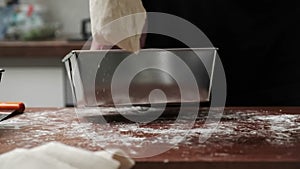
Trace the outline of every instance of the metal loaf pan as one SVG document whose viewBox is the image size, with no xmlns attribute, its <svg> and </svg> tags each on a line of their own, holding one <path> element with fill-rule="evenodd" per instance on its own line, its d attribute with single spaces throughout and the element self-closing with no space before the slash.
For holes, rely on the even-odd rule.
<svg viewBox="0 0 300 169">
<path fill-rule="evenodd" d="M 217 48 L 196 48 L 194 49 L 142 49 L 139 53 L 135 54 L 120 50 L 98 51 L 76 50 L 71 52 L 63 59 L 71 85 L 75 103 L 80 107 L 91 106 L 128 105 L 141 105 L 153 103 L 166 103 L 199 102 L 209 102 L 215 61 Z M 162 99 L 162 97 L 156 97 L 155 93 L 150 97 L 150 93 L 156 89 L 160 89 L 164 94 L 166 99 Z M 200 97 L 196 99 L 192 97 L 188 98 L 189 94 L 194 94 L 193 85 L 196 83 Z M 113 79 L 117 80 L 117 87 L 112 88 L 112 83 Z M 182 61 L 183 66 L 178 65 L 178 61 Z M 178 79 L 183 79 L 180 84 L 178 84 Z M 136 72 L 132 78 L 132 72 Z M 127 84 L 130 79 L 130 85 Z M 183 85 L 183 89 L 179 87 Z M 126 99 L 129 96 L 130 100 Z M 188 97 L 181 97 L 184 95 Z M 127 66 L 122 66 L 124 64 Z"/>
<path fill-rule="evenodd" d="M 0 69 L 0 83 L 1 81 L 2 77 L 2 73 L 5 71 L 2 69 Z"/>
</svg>

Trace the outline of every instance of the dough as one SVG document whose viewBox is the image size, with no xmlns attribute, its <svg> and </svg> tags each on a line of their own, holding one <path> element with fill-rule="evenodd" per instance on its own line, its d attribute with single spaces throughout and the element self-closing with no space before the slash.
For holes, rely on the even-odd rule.
<svg viewBox="0 0 300 169">
<path fill-rule="evenodd" d="M 95 152 L 87 151 L 82 149 L 76 148 L 59 143 L 55 142 L 52 142 L 29 150 L 25 149 L 17 149 L 2 155 L 0 155 L 0 169 L 20 169 L 18 168 L 27 169 L 86 169 L 103 169 L 101 168 L 110 169 L 130 169 L 134 165 L 134 161 L 127 157 L 123 151 L 119 150 L 103 151 Z"/>
<path fill-rule="evenodd" d="M 26 169 L 73 169 L 77 169 L 65 163 L 44 154 L 36 153 L 32 153 L 27 150 L 23 150 L 17 149 L 15 150 L 0 156 L 0 169 L 21 169 L 19 168 Z"/>
<path fill-rule="evenodd" d="M 122 49 L 132 52 L 136 52 L 140 50 L 140 40 L 146 18 L 146 12 L 141 1 L 142 0 L 90 0 L 90 13 L 92 32 L 93 37 L 96 42 L 101 45 L 116 45 Z M 132 34 L 134 36 L 128 36 Z"/>
<path fill-rule="evenodd" d="M 120 165 L 119 169 L 128 169 L 132 168 L 135 164 L 135 162 L 130 158 L 122 151 L 118 149 L 109 149 L 105 151 L 103 151 L 95 152 L 96 155 L 110 159 L 112 159 L 117 160 L 120 164 Z"/>
<path fill-rule="evenodd" d="M 98 156 L 93 152 L 87 151 L 82 149 L 76 148 L 69 146 L 56 142 L 52 142 L 39 147 L 37 147 L 31 150 L 29 150 L 35 154 L 44 154 L 56 159 L 64 162 L 68 164 L 73 167 L 80 169 L 98 169 L 102 168 L 111 169 L 118 169 L 120 165 L 118 161 L 111 158 L 106 158 L 102 156 Z"/>
</svg>

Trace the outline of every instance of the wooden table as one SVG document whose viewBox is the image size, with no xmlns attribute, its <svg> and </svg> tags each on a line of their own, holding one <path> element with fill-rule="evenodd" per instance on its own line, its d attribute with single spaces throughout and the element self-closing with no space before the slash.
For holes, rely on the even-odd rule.
<svg viewBox="0 0 300 169">
<path fill-rule="evenodd" d="M 75 41 L 71 42 L 72 41 L 58 40 L 55 40 L 51 41 L 0 41 L 0 57 L 53 57 L 57 57 L 61 58 L 63 57 L 71 51 L 73 50 L 88 49 L 90 48 L 90 42 L 79 41 Z"/>
<path fill-rule="evenodd" d="M 168 116 L 147 124 L 140 124 L 114 121 L 107 124 L 100 120 L 98 116 L 94 115 L 87 118 L 78 118 L 75 110 L 71 108 L 28 108 L 25 113 L 8 120 L 1 124 L 0 129 L 0 153 L 4 153 L 16 148 L 31 148 L 52 141 L 58 141 L 69 145 L 94 151 L 112 147 L 118 147 L 122 148 L 130 154 L 136 157 L 143 150 L 157 152 L 168 146 L 170 146 L 168 151 L 151 157 L 136 158 L 136 165 L 134 168 L 205 168 L 276 168 L 300 168 L 300 107 L 287 107 L 283 108 L 226 108 L 218 127 L 212 134 L 208 140 L 203 143 L 199 142 L 199 137 L 209 131 L 203 126 L 208 110 L 202 109 L 192 129 L 188 130 L 181 130 L 182 124 L 174 124 L 174 117 Z M 109 114 L 115 110 L 111 108 L 101 108 L 101 113 L 110 118 Z M 180 143 L 176 143 L 180 136 L 186 135 L 185 140 Z M 151 144 L 155 145 L 148 149 L 146 148 Z M 178 130 L 170 130 L 175 127 Z"/>
</svg>

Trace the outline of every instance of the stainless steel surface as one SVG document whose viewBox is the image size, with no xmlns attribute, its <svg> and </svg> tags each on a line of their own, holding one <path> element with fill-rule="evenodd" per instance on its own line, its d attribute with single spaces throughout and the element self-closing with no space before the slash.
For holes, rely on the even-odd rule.
<svg viewBox="0 0 300 169">
<path fill-rule="evenodd" d="M 0 110 L 0 122 L 8 118 L 12 113 L 13 112 L 1 112 Z"/>
<path fill-rule="evenodd" d="M 163 91 L 166 96 L 167 100 L 163 100 L 160 98 L 151 98 L 151 103 L 169 103 L 192 102 L 208 102 L 210 98 L 210 93 L 215 59 L 216 55 L 216 48 L 199 48 L 197 49 L 167 49 L 163 50 L 157 49 L 147 49 L 141 50 L 138 54 L 134 54 L 119 50 L 103 51 L 73 51 L 63 59 L 71 85 L 75 103 L 80 107 L 85 106 L 101 106 L 117 104 L 149 104 L 149 93 L 155 89 L 159 89 Z M 119 71 L 118 80 L 117 98 L 119 98 L 117 101 L 112 98 L 112 89 L 111 85 L 116 72 L 121 65 L 126 61 L 130 55 L 136 55 L 136 58 L 145 58 L 143 59 L 132 59 L 124 71 Z M 147 68 L 137 73 L 130 82 L 129 90 L 130 102 L 124 98 L 124 93 L 128 79 L 125 74 L 136 70 L 138 67 Z M 185 64 L 191 73 L 193 78 L 188 79 L 189 75 L 176 65 L 175 60 L 173 56 L 175 56 Z M 182 98 L 183 95 L 191 95 L 195 92 L 192 88 L 194 78 L 200 95 L 199 99 L 191 98 L 186 97 Z M 177 78 L 185 79 L 183 83 L 183 90 L 179 85 L 177 79 L 173 78 L 174 73 Z M 165 69 L 163 71 L 158 69 L 150 68 L 152 64 Z"/>
<path fill-rule="evenodd" d="M 2 73 L 5 71 L 2 69 L 0 69 L 0 83 L 1 81 L 2 77 Z"/>
<path fill-rule="evenodd" d="M 4 120 L 9 117 L 12 112 L 4 111 L 0 111 L 0 122 Z M 2 77 L 2 73 L 5 71 L 2 69 L 0 69 L 0 83 L 1 81 Z"/>
</svg>

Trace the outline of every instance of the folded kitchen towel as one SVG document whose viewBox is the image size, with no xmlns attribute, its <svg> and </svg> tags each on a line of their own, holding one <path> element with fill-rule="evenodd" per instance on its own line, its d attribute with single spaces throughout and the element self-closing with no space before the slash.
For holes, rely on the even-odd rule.
<svg viewBox="0 0 300 169">
<path fill-rule="evenodd" d="M 101 168 L 110 169 L 130 169 L 134 165 L 134 161 L 129 158 L 123 151 L 119 150 L 110 150 L 106 151 L 92 152 L 85 150 L 69 146 L 56 142 L 52 142 L 32 149 L 17 149 L 7 153 L 0 156 L 0 169 L 15 169 L 19 168 L 26 169 L 38 169 L 42 168 L 47 169 L 103 169 Z"/>
<path fill-rule="evenodd" d="M 92 32 L 93 37 L 96 42 L 100 45 L 107 45 L 109 46 L 116 45 L 122 49 L 132 52 L 136 52 L 140 50 L 140 40 L 146 18 L 146 11 L 143 6 L 141 0 L 90 0 L 90 12 Z"/>
</svg>

